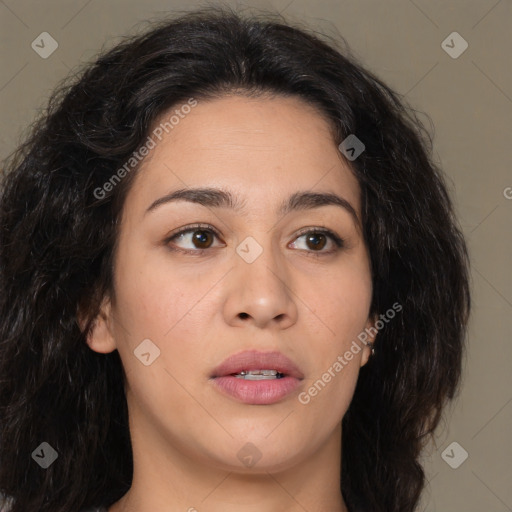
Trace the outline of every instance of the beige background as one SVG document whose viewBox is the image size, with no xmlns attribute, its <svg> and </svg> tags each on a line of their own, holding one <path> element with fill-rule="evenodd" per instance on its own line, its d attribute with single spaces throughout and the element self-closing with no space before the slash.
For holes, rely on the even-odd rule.
<svg viewBox="0 0 512 512">
<path fill-rule="evenodd" d="M 512 253 L 511 221 L 512 217 L 511 129 L 512 109 L 512 0 L 449 1 L 435 0 L 316 0 L 252 0 L 239 5 L 282 12 L 293 21 L 302 21 L 319 31 L 334 36 L 338 33 L 345 37 L 353 51 L 367 66 L 405 97 L 412 107 L 429 115 L 433 123 L 435 156 L 450 177 L 452 194 L 471 253 L 474 310 L 469 335 L 465 377 L 461 394 L 438 433 L 437 443 L 424 458 L 429 482 L 420 509 L 430 512 L 512 512 L 512 442 L 509 434 L 512 421 L 512 382 L 510 366 L 512 359 L 512 275 L 510 266 Z M 81 63 L 91 59 L 100 48 L 112 46 L 122 34 L 133 32 L 136 23 L 176 9 L 189 9 L 205 3 L 156 0 L 82 0 L 78 1 L 50 0 L 0 0 L 1 67 L 0 72 L 0 157 L 4 158 L 12 151 L 58 81 Z M 41 58 L 30 46 L 41 32 L 49 32 L 58 43 L 58 49 L 47 59 Z M 442 49 L 441 44 L 455 30 L 470 44 L 466 51 L 454 60 Z M 454 440 L 470 454 L 461 466 L 453 470 L 440 455 Z"/>
</svg>

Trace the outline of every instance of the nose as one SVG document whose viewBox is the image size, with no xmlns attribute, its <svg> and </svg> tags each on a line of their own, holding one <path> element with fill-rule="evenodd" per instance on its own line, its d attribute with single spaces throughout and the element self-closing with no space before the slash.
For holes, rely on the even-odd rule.
<svg viewBox="0 0 512 512">
<path fill-rule="evenodd" d="M 266 248 L 256 260 L 249 263 L 237 254 L 234 255 L 234 268 L 228 275 L 227 292 L 228 296 L 224 306 L 224 314 L 226 322 L 233 326 L 241 326 L 250 323 L 259 328 L 270 328 L 285 329 L 296 323 L 298 314 L 296 299 L 291 281 L 290 275 L 281 259 L 270 248 Z"/>
</svg>

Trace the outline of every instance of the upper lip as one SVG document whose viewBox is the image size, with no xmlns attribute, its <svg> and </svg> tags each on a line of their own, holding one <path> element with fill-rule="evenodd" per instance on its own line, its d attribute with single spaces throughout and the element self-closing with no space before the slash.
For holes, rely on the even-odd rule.
<svg viewBox="0 0 512 512">
<path fill-rule="evenodd" d="M 248 350 L 230 356 L 214 369 L 212 373 L 211 378 L 226 376 L 239 373 L 244 370 L 248 371 L 253 370 L 265 370 L 263 369 L 276 370 L 282 374 L 300 379 L 305 377 L 292 360 L 283 354 L 277 351 L 269 352 L 261 352 L 254 350 Z"/>
</svg>

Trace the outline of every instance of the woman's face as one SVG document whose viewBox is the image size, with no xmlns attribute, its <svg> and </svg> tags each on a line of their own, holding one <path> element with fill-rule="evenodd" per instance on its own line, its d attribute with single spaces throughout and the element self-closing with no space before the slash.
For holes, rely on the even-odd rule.
<svg viewBox="0 0 512 512">
<path fill-rule="evenodd" d="M 366 363 L 370 351 L 356 337 L 371 324 L 369 313 L 372 290 L 369 261 L 360 226 L 360 188 L 332 138 L 326 121 L 315 109 L 295 98 L 251 99 L 233 96 L 211 101 L 201 101 L 169 129 L 157 137 L 125 200 L 115 263 L 115 300 L 105 308 L 106 322 L 96 328 L 88 343 L 98 353 L 118 349 L 126 375 L 126 388 L 134 453 L 204 464 L 232 471 L 278 471 L 309 460 L 326 448 L 330 457 L 339 457 L 340 424 L 352 398 L 360 367 Z M 281 375 L 230 376 L 231 371 L 240 374 L 245 369 L 280 370 Z M 249 351 L 233 367 L 217 369 L 228 357 Z M 339 195 L 340 204 L 326 203 L 321 194 Z M 293 369 L 274 354 L 279 352 L 293 363 Z M 181 199 L 170 200 L 169 195 L 183 189 Z M 234 204 L 224 201 L 229 193 Z M 336 236 L 344 241 L 337 247 Z M 351 350 L 351 360 L 343 356 Z"/>
</svg>

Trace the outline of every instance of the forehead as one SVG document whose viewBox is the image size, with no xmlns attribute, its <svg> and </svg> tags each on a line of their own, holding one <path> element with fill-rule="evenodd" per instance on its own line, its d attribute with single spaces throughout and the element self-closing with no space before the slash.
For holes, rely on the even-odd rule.
<svg viewBox="0 0 512 512">
<path fill-rule="evenodd" d="M 329 122 L 316 108 L 298 98 L 277 96 L 273 97 L 248 98 L 244 96 L 228 96 L 217 99 L 198 102 L 193 108 L 180 110 L 180 105 L 176 105 L 160 117 L 150 133 L 155 145 L 141 167 L 132 189 L 136 189 L 136 200 L 154 201 L 158 196 L 179 188 L 206 186 L 228 189 L 254 208 L 268 211 L 271 202 L 279 202 L 295 191 L 330 192 L 342 194 L 359 211 L 360 191 L 358 181 L 336 146 Z M 174 123 L 168 123 L 172 115 Z M 161 138 L 154 137 L 157 132 Z"/>
</svg>

